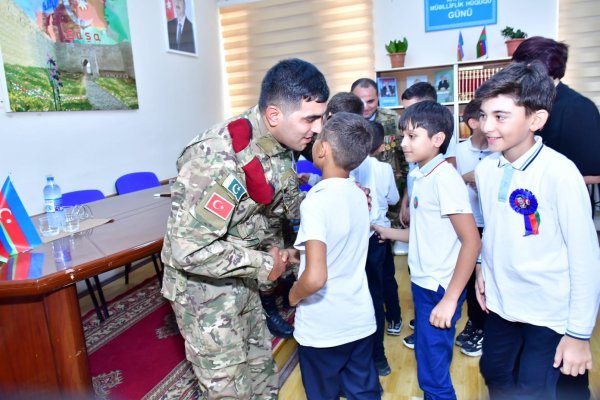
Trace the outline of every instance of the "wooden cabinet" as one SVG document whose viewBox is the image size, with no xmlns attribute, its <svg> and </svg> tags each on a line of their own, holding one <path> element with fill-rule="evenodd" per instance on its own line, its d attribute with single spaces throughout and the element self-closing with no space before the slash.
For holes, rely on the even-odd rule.
<svg viewBox="0 0 600 400">
<path fill-rule="evenodd" d="M 446 106 L 454 113 L 455 133 L 462 132 L 452 136 L 456 141 L 468 138 L 468 129 L 460 129 L 462 111 L 467 103 L 472 99 L 477 88 L 494 74 L 499 71 L 510 62 L 510 58 L 501 58 L 503 59 L 467 61 L 428 66 L 395 68 L 375 71 L 380 88 L 386 85 L 395 87 L 396 96 L 383 97 L 380 89 L 380 105 L 396 110 L 400 114 L 404 108 L 401 104 L 401 94 L 411 85 L 420 81 L 425 81 L 433 85 L 437 93 L 437 101 Z"/>
</svg>

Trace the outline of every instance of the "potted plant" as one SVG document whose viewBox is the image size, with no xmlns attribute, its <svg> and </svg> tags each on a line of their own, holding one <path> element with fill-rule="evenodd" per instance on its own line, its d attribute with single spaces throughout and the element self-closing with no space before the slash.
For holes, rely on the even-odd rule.
<svg viewBox="0 0 600 400">
<path fill-rule="evenodd" d="M 405 36 L 402 40 L 392 40 L 387 44 L 385 46 L 386 49 L 390 58 L 392 68 L 396 68 L 404 66 L 405 57 L 408 46 L 408 42 Z"/>
<path fill-rule="evenodd" d="M 507 26 L 501 32 L 502 36 L 506 39 L 507 52 L 508 56 L 512 56 L 514 52 L 523 40 L 524 41 L 527 37 L 527 33 L 522 31 L 519 29 L 515 29 L 511 27 Z"/>
</svg>

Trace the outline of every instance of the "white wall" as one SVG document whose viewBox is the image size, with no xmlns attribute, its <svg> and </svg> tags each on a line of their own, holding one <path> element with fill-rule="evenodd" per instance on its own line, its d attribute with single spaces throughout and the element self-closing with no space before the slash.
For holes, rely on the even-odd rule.
<svg viewBox="0 0 600 400">
<path fill-rule="evenodd" d="M 375 69 L 390 69 L 390 61 L 383 46 L 391 40 L 407 37 L 409 44 L 405 63 L 405 67 L 413 67 L 452 63 L 456 61 L 456 57 L 459 30 L 463 32 L 465 60 L 472 60 L 476 58 L 476 45 L 483 26 L 430 32 L 425 32 L 424 9 L 424 0 L 373 0 L 374 14 Z M 509 26 L 523 30 L 530 36 L 540 35 L 553 38 L 557 38 L 558 0 L 497 0 L 498 6 L 497 24 L 486 26 L 488 51 L 488 58 L 493 59 L 506 57 L 506 48 L 500 32 L 504 27 Z"/>
<path fill-rule="evenodd" d="M 140 110 L 126 111 L 54 112 L 42 113 L 5 113 L 5 106 L 0 108 L 0 179 L 2 183 L 9 172 L 29 215 L 43 212 L 43 189 L 46 174 L 53 174 L 64 192 L 87 188 L 98 188 L 107 195 L 115 192 L 114 181 L 121 175 L 129 172 L 147 170 L 155 172 L 161 180 L 176 175 L 175 162 L 184 145 L 200 131 L 223 119 L 223 94 L 220 55 L 220 40 L 217 9 L 214 1 L 195 0 L 198 57 L 193 57 L 167 52 L 163 1 L 128 0 L 128 10 Z"/>
</svg>

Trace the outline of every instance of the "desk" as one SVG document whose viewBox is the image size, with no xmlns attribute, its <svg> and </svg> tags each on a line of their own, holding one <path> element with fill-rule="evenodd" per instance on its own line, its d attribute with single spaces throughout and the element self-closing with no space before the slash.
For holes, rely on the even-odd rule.
<svg viewBox="0 0 600 400">
<path fill-rule="evenodd" d="M 60 240 L 62 245 L 67 244 L 72 258 L 68 263 L 55 259 L 58 241 L 44 244 L 28 252 L 40 263 L 39 268 L 30 268 L 30 264 L 19 265 L 9 272 L 0 273 L 0 391 L 17 396 L 21 395 L 40 396 L 50 393 L 66 396 L 92 395 L 93 390 L 75 283 L 159 252 L 162 247 L 170 205 L 170 198 L 152 196 L 167 189 L 163 186 L 104 199 L 89 204 L 95 217 L 113 219 L 114 221 Z M 0 268 L 8 268 L 8 263 Z M 29 268 L 19 272 L 19 268 Z"/>
</svg>

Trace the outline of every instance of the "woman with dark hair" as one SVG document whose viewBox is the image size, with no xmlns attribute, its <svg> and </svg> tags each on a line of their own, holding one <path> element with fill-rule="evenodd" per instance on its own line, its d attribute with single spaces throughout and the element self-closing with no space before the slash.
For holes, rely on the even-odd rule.
<svg viewBox="0 0 600 400">
<path fill-rule="evenodd" d="M 553 78 L 556 86 L 556 95 L 548 121 L 539 132 L 545 144 L 569 158 L 576 166 L 584 178 L 586 184 L 600 184 L 600 157 L 598 153 L 600 146 L 600 114 L 597 107 L 592 101 L 561 82 L 565 73 L 568 55 L 568 46 L 552 39 L 536 36 L 525 40 L 519 46 L 513 55 L 513 61 L 522 62 L 541 61 L 545 66 L 549 76 Z M 557 399 L 573 400 L 586 399 L 590 397 L 588 372 L 582 375 L 574 376 L 561 375 L 558 382 L 557 393 Z"/>
<path fill-rule="evenodd" d="M 545 66 L 549 75 L 554 79 L 556 86 L 556 96 L 548 121 L 539 133 L 545 144 L 566 156 L 574 162 L 588 184 L 595 183 L 600 176 L 600 158 L 598 154 L 600 147 L 600 114 L 597 107 L 591 100 L 572 89 L 560 81 L 565 74 L 568 55 L 568 46 L 552 39 L 537 36 L 526 39 L 517 49 L 513 55 L 513 61 L 522 62 L 541 61 Z"/>
</svg>

